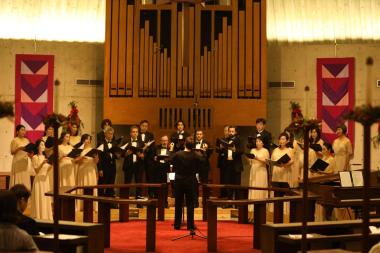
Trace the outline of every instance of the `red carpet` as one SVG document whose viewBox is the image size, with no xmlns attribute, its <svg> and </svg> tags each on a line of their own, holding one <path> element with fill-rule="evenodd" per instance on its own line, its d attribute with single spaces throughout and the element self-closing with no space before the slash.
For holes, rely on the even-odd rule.
<svg viewBox="0 0 380 253">
<path fill-rule="evenodd" d="M 190 236 L 173 242 L 172 239 L 189 233 L 186 229 L 178 230 L 174 230 L 172 225 L 174 221 L 170 220 L 171 221 L 157 222 L 156 239 L 156 252 L 174 253 L 181 252 L 197 253 L 200 252 L 207 252 L 207 239 L 195 238 L 192 240 Z M 111 223 L 111 248 L 105 250 L 106 253 L 145 252 L 145 221 L 131 221 L 124 223 Z M 242 253 L 244 252 L 259 253 L 260 251 L 252 249 L 253 241 L 252 242 L 253 224 L 242 225 L 232 221 L 220 221 L 218 224 L 218 252 L 227 252 Z M 207 236 L 207 222 L 196 221 L 196 225 L 200 231 Z"/>
</svg>

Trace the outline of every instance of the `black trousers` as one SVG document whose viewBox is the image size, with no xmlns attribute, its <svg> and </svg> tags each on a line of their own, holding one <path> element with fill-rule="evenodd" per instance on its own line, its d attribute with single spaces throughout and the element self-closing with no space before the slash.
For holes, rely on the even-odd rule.
<svg viewBox="0 0 380 253">
<path fill-rule="evenodd" d="M 106 167 L 101 169 L 103 172 L 103 177 L 99 177 L 98 182 L 99 185 L 106 184 L 113 184 L 115 183 L 116 171 L 116 167 L 115 163 L 111 163 Z M 114 188 L 108 188 L 106 189 L 98 189 L 98 192 L 99 196 L 113 196 L 115 195 Z"/>
<path fill-rule="evenodd" d="M 226 163 L 226 167 L 224 172 L 225 179 L 224 177 L 225 184 L 240 185 L 241 183 L 241 172 L 234 169 L 234 161 L 232 161 L 228 160 Z M 238 191 L 236 190 L 230 189 L 226 189 L 226 192 L 228 199 L 237 199 L 237 195 Z"/>
<path fill-rule="evenodd" d="M 187 215 L 187 229 L 194 229 L 194 201 L 193 203 L 194 197 L 195 187 L 196 181 L 194 180 L 184 179 L 186 180 L 175 180 L 174 184 L 175 198 L 175 220 L 174 224 L 175 228 L 179 228 L 181 224 L 183 203 L 184 198 L 186 199 Z"/>
<path fill-rule="evenodd" d="M 138 162 L 135 163 L 127 167 L 124 167 L 124 180 L 126 184 L 128 184 L 132 182 L 132 179 L 134 179 L 134 182 L 137 183 L 142 183 L 143 171 L 143 166 Z M 142 192 L 142 189 L 138 187 L 136 190 L 135 195 L 136 197 L 141 196 Z"/>
<path fill-rule="evenodd" d="M 153 179 L 153 183 L 167 183 L 167 174 L 169 171 L 169 165 L 168 163 L 164 163 L 156 162 L 158 163 L 154 166 Z M 165 205 L 169 204 L 168 203 L 167 199 L 168 193 L 168 189 L 167 186 L 164 190 L 163 194 L 164 196 L 163 197 Z M 153 192 L 153 197 L 156 198 L 158 197 L 158 191 L 159 191 L 156 187 Z"/>
</svg>

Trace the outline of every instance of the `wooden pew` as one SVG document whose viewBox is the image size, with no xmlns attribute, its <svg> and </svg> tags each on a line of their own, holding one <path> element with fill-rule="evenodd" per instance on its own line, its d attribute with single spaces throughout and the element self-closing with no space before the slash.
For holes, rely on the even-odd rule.
<svg viewBox="0 0 380 253">
<path fill-rule="evenodd" d="M 202 187 L 203 220 L 203 221 L 207 221 L 207 209 L 208 207 L 207 202 L 210 198 L 212 190 L 219 189 L 233 189 L 238 190 L 238 199 L 247 199 L 249 190 L 264 190 L 264 191 L 281 193 L 285 195 L 298 195 L 293 190 L 275 187 L 268 188 L 258 187 L 254 187 L 235 185 L 210 184 L 209 184 L 203 184 Z M 244 224 L 248 224 L 248 206 L 239 206 L 238 223 Z M 282 213 L 279 212 L 275 214 L 275 220 L 279 220 L 281 223 L 283 218 Z M 275 202 L 275 205 L 279 205 L 283 204 Z M 283 209 L 279 206 L 276 210 Z"/>
<path fill-rule="evenodd" d="M 59 234 L 59 248 L 60 252 L 65 253 L 77 253 L 77 250 L 78 246 L 84 246 L 84 252 L 92 252 L 87 249 L 88 242 L 88 238 L 87 236 L 79 235 L 75 235 Z M 54 235 L 52 234 L 48 234 L 44 235 L 34 235 L 33 238 L 38 248 L 44 250 L 54 250 Z"/>
<path fill-rule="evenodd" d="M 10 176 L 10 172 L 0 172 L 0 189 L 3 190 L 7 190 L 9 188 Z"/>
<path fill-rule="evenodd" d="M 98 222 L 103 223 L 104 225 L 104 247 L 110 247 L 110 212 L 112 204 L 139 204 L 147 207 L 147 215 L 146 238 L 146 251 L 155 251 L 156 225 L 156 215 L 157 201 L 156 199 L 148 200 L 135 200 L 125 199 L 110 197 L 99 197 L 85 195 L 81 195 L 73 193 L 62 193 L 62 190 L 58 196 L 60 203 L 61 208 L 67 213 L 62 213 L 61 220 L 66 220 L 75 221 L 75 200 L 81 200 L 89 202 L 98 202 Z M 71 192 L 77 188 L 73 188 L 68 191 Z M 51 196 L 52 194 L 51 192 L 45 195 Z"/>
<path fill-rule="evenodd" d="M 60 233 L 69 234 L 79 235 L 83 235 L 88 237 L 87 244 L 87 252 L 96 253 L 104 253 L 104 224 L 99 224 L 83 222 L 63 221 L 59 221 L 59 229 Z M 46 234 L 53 233 L 53 221 L 43 220 L 36 220 L 38 229 L 42 232 Z"/>
<path fill-rule="evenodd" d="M 302 196 L 289 196 L 287 197 L 277 197 L 265 199 L 253 200 L 233 200 L 209 199 L 207 203 L 208 231 L 208 251 L 214 252 L 217 251 L 217 207 L 224 205 L 236 205 L 246 207 L 250 204 L 254 204 L 254 223 L 253 248 L 257 249 L 261 249 L 261 231 L 262 225 L 266 223 L 266 207 L 268 203 L 273 203 L 278 205 L 274 205 L 274 214 L 283 212 L 283 202 L 290 202 L 290 221 L 299 221 L 303 217 L 299 214 L 302 209 Z M 309 206 L 314 206 L 316 200 L 318 196 L 309 196 Z M 314 209 L 310 208 L 309 211 L 309 220 L 314 220 Z M 275 220 L 275 222 L 284 222 L 281 220 Z M 277 217 L 282 219 L 282 216 Z M 276 210 L 280 208 L 282 210 Z"/>
<path fill-rule="evenodd" d="M 334 242 L 349 241 L 347 242 L 359 241 L 362 239 L 361 228 L 362 224 L 362 220 L 347 220 L 343 221 L 334 221 L 312 222 L 308 222 L 307 230 L 309 234 L 314 234 L 314 237 L 307 239 L 309 245 L 317 245 L 321 248 L 323 246 L 329 248 L 332 246 L 327 244 L 323 245 L 321 243 L 330 242 Z M 262 225 L 261 230 L 261 246 L 262 253 L 271 253 L 290 252 L 288 253 L 296 252 L 300 249 L 301 239 L 294 239 L 290 238 L 289 234 L 301 234 L 302 228 L 302 224 L 298 222 L 297 223 L 267 224 Z M 370 235 L 374 245 L 380 238 L 380 234 Z M 371 224 L 375 226 L 380 226 L 380 219 L 371 219 Z"/>
</svg>

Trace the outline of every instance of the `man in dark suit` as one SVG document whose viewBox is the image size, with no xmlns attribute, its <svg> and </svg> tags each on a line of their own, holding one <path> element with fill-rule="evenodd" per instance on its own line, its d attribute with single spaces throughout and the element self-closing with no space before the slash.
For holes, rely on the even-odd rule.
<svg viewBox="0 0 380 253">
<path fill-rule="evenodd" d="M 179 150 L 184 150 L 184 146 L 185 140 L 189 135 L 185 130 L 185 126 L 183 121 L 181 120 L 180 120 L 176 122 L 176 127 L 177 131 L 172 134 L 170 139 L 171 141 L 174 145 L 174 152 L 181 151 Z"/>
<path fill-rule="evenodd" d="M 12 192 L 16 195 L 17 201 L 17 206 L 18 212 L 16 213 L 17 219 L 18 220 L 16 224 L 18 227 L 26 231 L 28 234 L 33 235 L 39 235 L 39 231 L 37 227 L 36 222 L 35 220 L 23 214 L 28 204 L 28 200 L 30 196 L 30 192 L 24 185 L 20 184 L 16 184 L 9 190 Z"/>
<path fill-rule="evenodd" d="M 154 152 L 154 146 L 152 142 L 153 140 L 154 142 L 154 134 L 148 131 L 149 127 L 149 122 L 146 120 L 142 120 L 139 125 L 140 132 L 139 133 L 139 138 L 144 144 L 144 152 L 143 169 L 144 173 L 145 171 L 145 176 L 146 182 L 151 183 L 153 183 L 154 179 L 154 161 L 153 161 L 155 153 Z M 153 189 L 149 189 L 149 196 L 154 196 Z"/>
<path fill-rule="evenodd" d="M 202 159 L 197 153 L 192 151 L 194 146 L 193 137 L 186 137 L 184 145 L 184 150 L 176 152 L 172 157 L 172 163 L 174 168 L 175 174 L 174 188 L 175 196 L 175 216 L 174 229 L 180 229 L 182 216 L 183 200 L 185 196 L 186 201 L 187 213 L 187 230 L 194 230 L 194 197 L 196 182 L 196 174 L 197 170 Z"/>
<path fill-rule="evenodd" d="M 199 183 L 203 184 L 207 184 L 208 182 L 208 177 L 210 169 L 210 163 L 209 159 L 211 155 L 211 150 L 209 147 L 209 143 L 204 138 L 204 134 L 202 130 L 197 130 L 196 133 L 196 138 L 195 147 L 194 145 L 195 150 L 199 155 L 203 157 L 201 164 L 200 162 L 200 167 L 198 168 L 199 174 Z M 195 198 L 194 206 L 197 207 L 199 206 L 198 200 L 199 192 L 199 187 L 196 187 Z"/>
<path fill-rule="evenodd" d="M 115 184 L 116 168 L 116 161 L 117 157 L 112 151 L 112 147 L 117 146 L 117 145 L 114 139 L 114 129 L 111 127 L 107 127 L 104 131 L 104 139 L 100 140 L 99 145 L 99 149 L 103 149 L 99 156 L 98 171 L 99 176 L 98 183 L 99 185 L 104 184 Z M 114 196 L 114 188 L 108 188 L 106 189 L 99 189 L 99 196 Z"/>
<path fill-rule="evenodd" d="M 217 167 L 219 168 L 220 172 L 220 184 L 227 184 L 229 181 L 229 177 L 227 161 L 227 156 L 228 150 L 226 146 L 222 145 L 221 141 L 226 142 L 228 142 L 227 141 L 229 137 L 228 130 L 229 126 L 225 125 L 223 131 L 224 129 L 224 134 L 222 138 L 218 138 L 216 144 L 216 153 L 218 154 L 217 163 Z M 228 194 L 227 189 L 222 188 L 221 190 L 220 197 L 223 198 L 227 198 Z"/>
<path fill-rule="evenodd" d="M 143 174 L 144 162 L 144 149 L 145 143 L 139 138 L 139 128 L 136 126 L 131 126 L 130 131 L 130 137 L 127 143 L 128 143 L 127 150 L 123 166 L 125 181 L 126 184 L 131 183 L 133 178 L 134 178 L 135 183 L 141 183 Z M 136 188 L 136 199 L 142 199 L 142 193 L 141 188 Z"/>
<path fill-rule="evenodd" d="M 229 136 L 227 140 L 228 145 L 227 148 L 227 156 L 226 160 L 227 172 L 228 175 L 227 180 L 227 184 L 240 185 L 241 183 L 241 173 L 243 170 L 242 156 L 244 149 L 241 144 L 240 140 L 237 134 L 236 127 L 234 126 L 228 126 L 228 132 Z M 228 191 L 228 199 L 236 199 L 237 192 L 230 189 Z"/>
<path fill-rule="evenodd" d="M 266 148 L 269 152 L 270 150 L 272 141 L 272 137 L 270 132 L 265 129 L 266 121 L 264 118 L 257 118 L 256 121 L 256 126 L 252 135 L 252 139 L 249 140 L 248 147 L 250 149 L 255 148 L 256 142 L 256 138 L 260 136 L 262 139 L 264 144 L 264 148 Z"/>
<path fill-rule="evenodd" d="M 170 172 L 170 163 L 169 159 L 172 153 L 171 148 L 169 144 L 169 139 L 167 135 L 165 135 L 161 137 L 160 144 L 155 146 L 154 149 L 154 162 L 153 169 L 154 167 L 153 174 L 153 183 L 166 183 L 167 181 L 167 173 Z M 166 208 L 168 206 L 167 197 L 167 189 L 165 189 L 163 198 L 164 197 L 165 204 Z M 153 198 L 158 198 L 158 193 L 156 189 L 154 192 L 153 190 Z"/>
</svg>

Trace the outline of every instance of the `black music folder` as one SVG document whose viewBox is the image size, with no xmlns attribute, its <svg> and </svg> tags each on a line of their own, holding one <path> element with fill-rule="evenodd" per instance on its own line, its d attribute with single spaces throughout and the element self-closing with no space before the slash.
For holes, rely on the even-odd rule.
<svg viewBox="0 0 380 253">
<path fill-rule="evenodd" d="M 77 149 L 75 148 L 66 156 L 71 158 L 75 158 L 79 157 L 82 151 L 82 149 Z"/>
<path fill-rule="evenodd" d="M 321 159 L 317 159 L 311 167 L 310 170 L 313 172 L 324 171 L 329 165 L 330 164 L 326 162 Z"/>
<path fill-rule="evenodd" d="M 245 156 L 250 159 L 254 159 L 256 156 L 253 154 L 249 153 L 245 153 Z"/>
<path fill-rule="evenodd" d="M 218 139 L 218 144 L 223 146 L 227 148 L 229 147 L 233 147 L 234 145 L 235 144 L 231 141 L 232 142 L 229 142 L 223 139 L 218 138 L 217 141 Z"/>
<path fill-rule="evenodd" d="M 323 151 L 322 150 L 322 146 L 319 144 L 310 144 L 310 148 L 317 152 Z"/>
<path fill-rule="evenodd" d="M 48 148 L 52 148 L 54 145 L 54 138 L 50 136 L 48 137 L 47 138 L 45 142 L 45 147 Z"/>
<path fill-rule="evenodd" d="M 284 164 L 288 163 L 291 159 L 288 154 L 285 154 L 275 162 L 278 164 Z"/>
<path fill-rule="evenodd" d="M 90 151 L 85 154 L 85 156 L 94 158 L 94 157 L 98 155 L 99 151 L 99 150 L 93 148 L 93 149 L 90 150 Z"/>
<path fill-rule="evenodd" d="M 36 150 L 36 146 L 32 143 L 30 143 L 26 145 L 23 149 L 23 151 L 27 152 L 28 153 L 37 153 Z"/>
<path fill-rule="evenodd" d="M 271 182 L 272 187 L 283 188 L 290 188 L 290 186 L 288 182 Z"/>
</svg>

